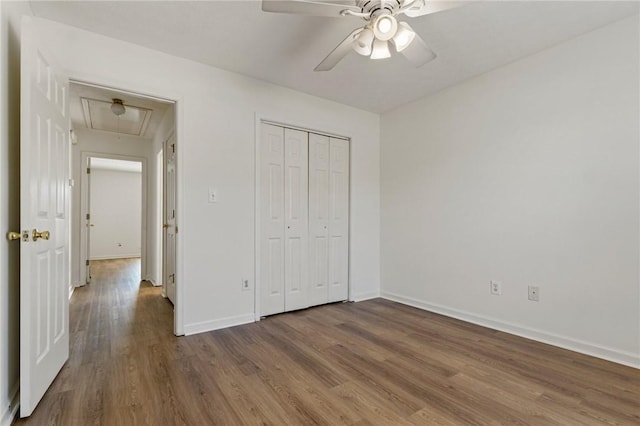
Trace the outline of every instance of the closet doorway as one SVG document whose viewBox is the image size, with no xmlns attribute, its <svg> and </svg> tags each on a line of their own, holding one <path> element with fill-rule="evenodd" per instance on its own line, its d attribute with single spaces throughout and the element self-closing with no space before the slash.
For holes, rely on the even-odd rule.
<svg viewBox="0 0 640 426">
<path fill-rule="evenodd" d="M 260 317 L 349 299 L 349 167 L 350 143 L 349 139 L 307 130 L 261 121 L 257 152 L 257 236 L 256 240 L 257 278 L 256 312 Z"/>
</svg>

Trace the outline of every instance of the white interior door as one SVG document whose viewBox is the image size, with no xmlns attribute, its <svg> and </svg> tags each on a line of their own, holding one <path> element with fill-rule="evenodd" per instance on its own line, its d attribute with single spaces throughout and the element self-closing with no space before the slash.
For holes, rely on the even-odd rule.
<svg viewBox="0 0 640 426">
<path fill-rule="evenodd" d="M 312 133 L 309 136 L 309 300 L 311 305 L 318 305 L 328 302 L 329 292 L 329 187 L 329 137 Z"/>
<path fill-rule="evenodd" d="M 20 315 L 20 416 L 25 417 L 30 415 L 68 358 L 69 352 L 68 301 L 69 280 L 69 157 L 68 81 L 58 74 L 52 64 L 50 52 L 46 48 L 43 40 L 38 37 L 34 23 L 26 16 L 22 24 L 21 72 L 21 226 L 23 237 L 21 242 Z"/>
<path fill-rule="evenodd" d="M 261 129 L 260 166 L 260 239 L 258 243 L 260 248 L 260 315 L 264 316 L 283 312 L 285 307 L 284 296 L 284 257 L 285 253 L 284 232 L 284 128 L 267 124 L 262 124 Z"/>
<path fill-rule="evenodd" d="M 177 163 L 176 158 L 176 142 L 175 135 L 173 135 L 165 141 L 164 152 L 165 163 L 164 170 L 164 204 L 163 213 L 164 219 L 163 226 L 164 230 L 163 245 L 163 280 L 164 292 L 168 299 L 175 305 L 176 283 L 175 277 L 176 267 L 176 237 L 177 229 L 176 206 L 176 192 L 177 182 L 176 167 Z"/>
<path fill-rule="evenodd" d="M 90 174 L 91 166 L 91 156 L 87 160 L 87 172 L 86 207 L 85 222 L 86 232 L 85 245 L 86 243 L 85 272 L 85 283 L 90 285 L 91 279 L 91 261 L 90 263 L 91 255 L 90 245 L 91 239 L 91 231 L 93 226 L 92 222 L 91 213 L 91 172 Z"/>
<path fill-rule="evenodd" d="M 301 131 L 284 128 L 284 163 L 285 167 L 284 178 L 285 230 L 285 245 L 284 274 L 285 280 L 285 311 L 301 309 L 309 306 L 307 294 L 308 272 L 307 266 L 308 262 L 308 132 Z"/>
<path fill-rule="evenodd" d="M 330 242 L 329 247 L 329 289 L 328 302 L 334 302 L 348 299 L 349 257 L 349 141 L 341 139 L 330 138 L 330 147 L 329 152 L 330 156 L 329 223 Z"/>
</svg>

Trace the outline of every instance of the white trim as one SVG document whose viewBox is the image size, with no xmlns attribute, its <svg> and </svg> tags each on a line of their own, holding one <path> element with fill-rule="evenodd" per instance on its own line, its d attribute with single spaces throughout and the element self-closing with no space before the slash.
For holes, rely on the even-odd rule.
<svg viewBox="0 0 640 426">
<path fill-rule="evenodd" d="M 141 257 L 141 276 L 146 275 L 148 262 L 147 249 L 148 219 L 147 221 L 148 208 L 147 204 L 149 199 L 148 195 L 149 177 L 147 159 L 144 157 L 88 151 L 80 151 L 81 156 L 79 168 L 80 172 L 80 208 L 79 223 L 75 224 L 80 228 L 80 240 L 79 244 L 80 248 L 80 258 L 79 262 L 80 272 L 80 283 L 87 283 L 86 268 L 87 254 L 89 251 L 86 245 L 87 237 L 87 232 L 85 215 L 88 207 L 87 203 L 89 191 L 88 176 L 86 172 L 86 168 L 88 163 L 88 158 L 101 158 L 122 160 L 140 162 L 142 166 L 141 181 L 142 179 L 141 196 L 141 252 L 139 255 L 131 254 L 119 255 L 112 256 L 90 257 L 89 260 L 98 260 L 133 257 Z"/>
<path fill-rule="evenodd" d="M 511 323 L 502 321 L 440 305 L 433 304 L 416 299 L 389 292 L 382 291 L 380 297 L 393 301 L 457 319 L 478 325 L 562 348 L 640 369 L 640 355 L 601 346 L 591 343 Z"/>
<path fill-rule="evenodd" d="M 362 293 L 352 295 L 352 299 L 350 299 L 350 301 L 357 302 L 378 298 L 380 298 L 380 292 L 376 291 L 372 292 Z"/>
<path fill-rule="evenodd" d="M 120 253 L 112 255 L 101 256 L 93 257 L 90 258 L 90 261 L 97 260 L 102 260 L 123 259 L 140 258 L 142 257 L 140 252 L 136 253 L 128 253 L 130 254 L 124 253 L 125 254 Z M 142 277 L 142 272 L 141 275 Z"/>
<path fill-rule="evenodd" d="M 10 402 L 9 406 L 5 409 L 0 418 L 0 426 L 10 426 L 15 418 L 19 408 L 20 397 L 19 386 L 19 380 L 14 387 L 13 391 L 11 393 Z"/>
<path fill-rule="evenodd" d="M 263 120 L 261 114 L 255 113 L 255 121 L 254 136 L 255 144 L 253 153 L 254 167 L 254 202 L 253 206 L 254 220 L 254 275 L 253 279 L 254 287 L 254 321 L 260 321 L 260 283 L 259 278 L 261 273 L 259 260 L 261 255 L 259 238 L 260 234 L 260 216 L 259 212 L 260 206 L 260 198 L 261 194 L 260 189 L 260 157 L 261 127 Z"/>
<path fill-rule="evenodd" d="M 156 281 L 149 275 L 147 275 L 144 279 L 144 281 L 146 281 L 150 283 L 155 287 L 160 287 L 163 285 L 160 283 L 156 283 Z"/>
<path fill-rule="evenodd" d="M 312 133 L 324 136 L 327 136 L 331 138 L 345 140 L 350 141 L 351 138 L 340 135 L 329 133 L 325 131 L 314 130 L 309 128 L 293 125 L 278 121 L 273 121 L 265 119 L 261 119 L 260 121 L 265 124 L 268 124 L 289 129 Z"/>
<path fill-rule="evenodd" d="M 254 313 L 241 315 L 200 322 L 191 324 L 186 324 L 184 327 L 184 335 L 190 335 L 211 331 L 235 326 L 242 325 L 254 322 Z"/>
</svg>

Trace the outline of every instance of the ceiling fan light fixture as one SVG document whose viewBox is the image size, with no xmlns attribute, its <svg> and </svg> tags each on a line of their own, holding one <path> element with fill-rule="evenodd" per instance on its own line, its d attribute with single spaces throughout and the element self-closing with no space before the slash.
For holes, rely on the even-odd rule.
<svg viewBox="0 0 640 426">
<path fill-rule="evenodd" d="M 370 58 L 375 60 L 376 59 L 385 59 L 391 57 L 391 54 L 389 50 L 388 43 L 386 40 L 382 40 L 376 39 L 373 43 L 373 47 L 372 52 Z"/>
<path fill-rule="evenodd" d="M 124 114 L 126 110 L 125 106 L 123 105 L 123 101 L 120 99 L 114 98 L 116 99 L 112 99 L 112 103 L 110 108 L 113 114 L 117 116 L 120 116 Z"/>
<path fill-rule="evenodd" d="M 374 38 L 373 31 L 369 28 L 365 28 L 358 36 L 354 44 L 354 50 L 361 55 L 366 56 L 371 55 L 372 51 L 372 45 Z"/>
<path fill-rule="evenodd" d="M 403 22 L 399 22 L 398 29 L 392 40 L 397 52 L 401 52 L 407 47 L 408 47 L 415 38 L 416 34 L 407 23 Z"/>
<path fill-rule="evenodd" d="M 396 20 L 393 16 L 386 14 L 382 14 L 375 18 L 373 25 L 373 32 L 376 38 L 383 41 L 386 41 L 390 39 L 395 35 L 398 28 L 398 24 Z"/>
</svg>

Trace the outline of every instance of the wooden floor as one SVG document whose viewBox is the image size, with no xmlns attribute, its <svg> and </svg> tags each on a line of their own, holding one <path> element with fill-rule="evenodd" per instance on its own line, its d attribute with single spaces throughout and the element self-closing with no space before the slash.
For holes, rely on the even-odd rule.
<svg viewBox="0 0 640 426">
<path fill-rule="evenodd" d="M 139 261 L 99 261 L 94 268 L 94 283 L 76 290 L 71 303 L 71 357 L 30 419 L 19 424 L 98 425 L 229 425 L 252 424 L 294 425 L 320 424 L 387 425 L 419 424 L 472 425 L 502 424 L 561 425 L 640 424 L 640 371 L 379 299 L 351 304 L 336 304 L 271 317 L 258 323 L 178 339 L 172 335 L 172 306 L 155 287 L 139 282 Z"/>
</svg>

